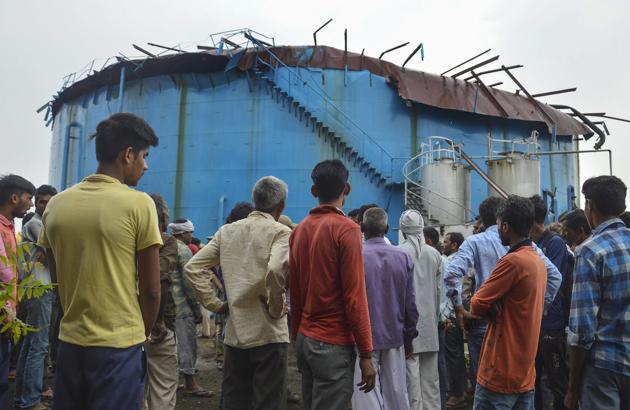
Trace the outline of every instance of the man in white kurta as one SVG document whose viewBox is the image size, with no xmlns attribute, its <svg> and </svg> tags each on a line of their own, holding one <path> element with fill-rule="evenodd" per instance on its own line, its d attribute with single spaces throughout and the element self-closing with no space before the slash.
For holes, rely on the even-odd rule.
<svg viewBox="0 0 630 410">
<path fill-rule="evenodd" d="M 438 329 L 440 302 L 439 288 L 442 281 L 442 258 L 438 251 L 429 246 L 422 246 L 424 242 L 423 228 L 424 224 L 421 214 L 414 210 L 408 210 L 403 213 L 400 219 L 400 229 L 406 239 L 399 247 L 410 255 L 414 263 L 414 280 L 416 304 L 420 316 L 417 325 L 419 335 L 413 342 L 413 352 L 406 362 L 407 372 L 407 387 L 411 410 L 437 410 L 441 408 L 441 404 L 438 365 L 439 340 Z"/>
</svg>

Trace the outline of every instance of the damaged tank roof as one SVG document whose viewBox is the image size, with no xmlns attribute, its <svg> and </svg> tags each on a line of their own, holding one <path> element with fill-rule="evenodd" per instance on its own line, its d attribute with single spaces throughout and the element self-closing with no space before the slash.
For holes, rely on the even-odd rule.
<svg viewBox="0 0 630 410">
<path fill-rule="evenodd" d="M 269 49 L 288 66 L 337 69 L 364 70 L 387 79 L 402 99 L 435 107 L 510 119 L 540 122 L 550 127 L 555 125 L 557 135 L 583 135 L 589 139 L 594 132 L 584 124 L 569 115 L 546 104 L 535 102 L 521 95 L 494 88 L 484 88 L 477 84 L 441 75 L 406 69 L 386 61 L 326 46 L 280 46 Z M 201 52 L 186 52 L 136 60 L 122 60 L 73 84 L 59 93 L 52 103 L 53 115 L 57 112 L 62 104 L 84 95 L 99 87 L 118 84 L 120 80 L 120 72 L 123 65 L 127 66 L 126 75 L 127 81 L 161 75 L 167 75 L 179 73 L 204 73 L 221 71 L 234 64 L 242 71 L 250 69 L 255 65 L 257 49 L 247 48 L 229 55 L 225 52 L 218 54 L 213 50 Z M 266 59 L 265 52 L 259 52 L 258 57 Z M 548 115 L 547 119 L 537 108 L 541 108 Z"/>
</svg>

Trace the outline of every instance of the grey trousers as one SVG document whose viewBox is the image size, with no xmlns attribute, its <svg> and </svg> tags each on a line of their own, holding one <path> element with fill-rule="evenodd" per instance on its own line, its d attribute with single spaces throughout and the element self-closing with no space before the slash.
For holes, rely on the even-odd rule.
<svg viewBox="0 0 630 410">
<path fill-rule="evenodd" d="M 607 370 L 598 368 L 587 364 L 584 368 L 583 378 L 581 391 L 580 404 L 582 409 L 613 410 L 630 410 L 630 377 Z"/>
<path fill-rule="evenodd" d="M 411 410 L 439 410 L 441 406 L 440 387 L 438 365 L 438 352 L 424 352 L 422 353 L 414 353 L 406 361 L 407 387 Z"/>
<path fill-rule="evenodd" d="M 147 379 L 145 383 L 145 401 L 143 406 L 143 410 L 174 410 L 176 403 L 176 396 L 179 377 L 177 371 L 177 347 L 174 333 L 169 329 L 164 339 L 159 344 L 146 344 L 145 349 L 147 360 Z"/>
<path fill-rule="evenodd" d="M 350 406 L 353 390 L 353 381 L 356 356 L 354 346 L 344 346 L 334 345 L 315 340 L 298 333 L 297 342 L 297 364 L 302 376 L 302 395 L 305 410 L 347 410 Z"/>
<path fill-rule="evenodd" d="M 197 327 L 193 316 L 188 316 L 188 317 L 176 319 L 176 333 L 178 357 L 178 366 L 181 373 L 185 375 L 194 375 L 197 371 L 196 367 L 197 355 Z"/>
</svg>

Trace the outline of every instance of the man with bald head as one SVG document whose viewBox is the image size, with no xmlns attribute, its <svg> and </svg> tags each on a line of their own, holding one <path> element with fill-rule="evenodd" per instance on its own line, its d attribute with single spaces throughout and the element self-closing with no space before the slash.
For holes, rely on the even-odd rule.
<svg viewBox="0 0 630 410">
<path fill-rule="evenodd" d="M 413 277 L 413 263 L 411 257 L 401 250 L 386 243 L 384 237 L 388 230 L 388 215 L 383 209 L 375 207 L 365 211 L 361 224 L 361 229 L 365 238 L 363 253 L 366 288 L 371 324 L 373 349 L 372 359 L 376 372 L 376 388 L 365 395 L 356 386 L 351 406 L 356 409 L 375 409 L 388 408 L 404 410 L 409 408 L 409 402 L 407 398 L 405 371 L 405 355 L 411 353 L 413 340 L 418 334 L 416 327 L 418 312 L 416 307 Z M 355 386 L 360 382 L 360 378 L 357 361 L 355 375 Z"/>
</svg>

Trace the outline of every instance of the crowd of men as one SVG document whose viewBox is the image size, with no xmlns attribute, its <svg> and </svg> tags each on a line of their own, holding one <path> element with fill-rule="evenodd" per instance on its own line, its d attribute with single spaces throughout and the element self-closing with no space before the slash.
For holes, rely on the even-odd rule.
<svg viewBox="0 0 630 410">
<path fill-rule="evenodd" d="M 630 405 L 630 234 L 625 209 L 626 185 L 613 175 L 590 178 L 582 186 L 586 206 L 561 215 L 559 224 L 547 224 L 547 204 L 539 197 L 489 197 L 481 203 L 473 234 L 465 238 L 461 232 L 442 232 L 424 225 L 423 215 L 413 209 L 403 212 L 398 222 L 402 243 L 395 247 L 388 239 L 388 212 L 372 203 L 345 215 L 342 209 L 351 190 L 348 171 L 340 160 L 326 160 L 313 167 L 311 193 L 318 203 L 297 226 L 283 214 L 288 195 L 287 183 L 271 175 L 258 180 L 252 190 L 252 204 L 238 203 L 224 224 L 203 248 L 193 240 L 194 224 L 185 218 L 171 221 L 168 205 L 159 193 L 148 195 L 133 189 L 147 169 L 146 156 L 159 140 L 150 126 L 135 114 L 117 113 L 98 125 L 95 136 L 97 171 L 59 194 L 47 184 L 38 188 L 17 175 L 0 176 L 0 278 L 5 285 L 31 274 L 43 283 L 56 286 L 41 297 L 8 302 L 5 309 L 41 331 L 27 334 L 16 349 L 5 332 L 0 338 L 0 409 L 6 408 L 11 352 L 17 350 L 15 409 L 47 409 L 41 397 L 52 396 L 54 410 L 175 409 L 177 389 L 200 398 L 213 395 L 197 381 L 197 327 L 204 319 L 204 308 L 216 315 L 217 365 L 224 371 L 219 402 L 222 409 L 279 409 L 286 408 L 289 346 L 293 343 L 302 384 L 301 399 L 305 409 L 464 409 L 472 398 L 474 409 L 578 409 L 629 409 Z M 23 225 L 21 241 L 29 247 L 30 268 L 24 273 L 13 257 L 18 247 L 13 223 L 30 209 L 35 196 L 35 214 Z M 49 349 L 55 374 L 54 395 L 43 383 Z"/>
</svg>

